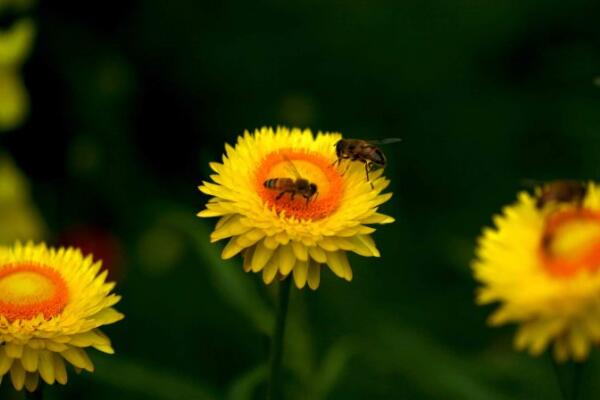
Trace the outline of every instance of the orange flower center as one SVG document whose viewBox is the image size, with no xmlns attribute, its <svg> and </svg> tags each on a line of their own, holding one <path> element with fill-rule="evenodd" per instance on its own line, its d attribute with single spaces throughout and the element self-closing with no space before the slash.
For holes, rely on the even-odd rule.
<svg viewBox="0 0 600 400">
<path fill-rule="evenodd" d="M 583 209 L 571 209 L 556 212 L 547 217 L 546 223 L 540 246 L 540 257 L 545 267 L 550 274 L 557 277 L 568 277 L 584 270 L 591 272 L 596 272 L 600 266 L 600 212 Z"/>
<path fill-rule="evenodd" d="M 264 201 L 278 212 L 298 219 L 315 220 L 323 218 L 334 212 L 339 206 L 344 191 L 344 182 L 340 174 L 329 159 L 318 153 L 312 153 L 289 149 L 281 149 L 271 153 L 264 158 L 256 173 L 256 187 L 259 194 Z M 309 183 L 316 185 L 316 191 L 310 189 Z"/>
<path fill-rule="evenodd" d="M 64 308 L 68 300 L 68 288 L 62 276 L 52 268 L 31 263 L 23 263 L 19 264 L 11 264 L 0 267 L 0 315 L 6 317 L 8 321 L 32 319 L 41 314 L 47 319 L 57 316 Z"/>
</svg>

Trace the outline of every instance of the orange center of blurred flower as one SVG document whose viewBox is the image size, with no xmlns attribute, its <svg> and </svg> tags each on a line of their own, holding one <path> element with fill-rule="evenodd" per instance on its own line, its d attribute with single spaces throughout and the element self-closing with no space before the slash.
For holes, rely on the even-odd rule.
<svg viewBox="0 0 600 400">
<path fill-rule="evenodd" d="M 311 153 L 290 149 L 281 149 L 271 153 L 263 159 L 256 173 L 256 186 L 259 194 L 265 203 L 288 216 L 306 220 L 315 220 L 323 218 L 329 215 L 337 209 L 343 195 L 344 182 L 340 174 L 329 159 L 318 153 Z M 311 196 L 309 191 L 302 191 L 298 185 L 298 179 L 304 179 L 316 185 L 317 189 L 316 193 Z M 270 180 L 269 187 L 265 187 L 265 183 Z"/>
<path fill-rule="evenodd" d="M 0 315 L 6 317 L 7 321 L 22 320 L 28 320 L 42 314 L 45 319 L 49 319 L 59 314 L 67 304 L 68 298 L 68 288 L 62 276 L 55 270 L 45 266 L 29 263 L 11 264 L 0 267 Z"/>
<path fill-rule="evenodd" d="M 545 267 L 551 275 L 558 277 L 569 277 L 583 270 L 594 272 L 600 267 L 600 212 L 583 209 L 572 209 L 558 212 L 548 215 L 540 247 L 540 257 Z"/>
</svg>

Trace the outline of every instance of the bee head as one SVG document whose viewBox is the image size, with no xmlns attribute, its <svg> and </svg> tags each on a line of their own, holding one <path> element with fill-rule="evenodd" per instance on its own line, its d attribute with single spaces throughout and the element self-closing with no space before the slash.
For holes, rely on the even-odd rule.
<svg viewBox="0 0 600 400">
<path fill-rule="evenodd" d="M 336 150 L 336 154 L 338 157 L 343 154 L 344 142 L 343 138 L 342 140 L 341 138 L 339 141 L 338 140 L 334 146 Z"/>
<path fill-rule="evenodd" d="M 310 194 L 313 195 L 317 192 L 317 185 L 313 183 L 310 183 L 309 188 Z"/>
<path fill-rule="evenodd" d="M 373 154 L 372 161 L 379 167 L 383 167 L 386 165 L 387 161 L 385 156 L 381 150 L 376 148 Z"/>
</svg>

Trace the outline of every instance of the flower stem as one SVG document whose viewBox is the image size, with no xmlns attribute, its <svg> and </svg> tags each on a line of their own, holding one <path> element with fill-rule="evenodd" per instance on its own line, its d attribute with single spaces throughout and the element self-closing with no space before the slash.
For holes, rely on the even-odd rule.
<svg viewBox="0 0 600 400">
<path fill-rule="evenodd" d="M 575 362 L 574 365 L 573 389 L 572 392 L 572 400 L 578 400 L 579 398 L 580 390 L 582 385 L 582 381 L 583 373 L 582 375 L 583 368 L 585 364 L 584 362 Z"/>
<path fill-rule="evenodd" d="M 281 398 L 281 369 L 283 349 L 283 344 L 285 324 L 287 313 L 291 283 L 291 278 L 288 277 L 279 283 L 279 288 L 275 328 L 272 339 L 270 351 L 270 357 L 269 362 L 270 370 L 267 391 L 267 400 L 277 400 Z"/>
<path fill-rule="evenodd" d="M 25 398 L 28 400 L 42 400 L 43 398 L 43 385 L 39 384 L 37 388 L 32 392 L 25 390 Z"/>
<path fill-rule="evenodd" d="M 578 400 L 582 382 L 582 372 L 585 362 L 573 362 L 563 365 L 557 363 L 551 355 L 551 358 L 558 384 L 563 400 Z"/>
</svg>

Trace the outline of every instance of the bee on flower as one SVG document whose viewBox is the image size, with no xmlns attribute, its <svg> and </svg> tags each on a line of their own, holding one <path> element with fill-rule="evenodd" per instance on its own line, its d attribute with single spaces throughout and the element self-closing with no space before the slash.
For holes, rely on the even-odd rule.
<svg viewBox="0 0 600 400">
<path fill-rule="evenodd" d="M 512 323 L 520 324 L 515 339 L 515 347 L 520 350 L 527 350 L 533 355 L 539 355 L 550 347 L 557 361 L 575 360 L 581 361 L 586 359 L 592 346 L 600 342 L 600 188 L 598 184 L 573 181 L 556 181 L 538 187 L 533 195 L 525 192 L 519 193 L 517 202 L 504 208 L 502 214 L 494 218 L 495 228 L 486 228 L 479 240 L 473 269 L 475 277 L 482 285 L 476 295 L 479 304 L 499 303 L 498 309 L 491 315 L 489 322 L 493 325 Z"/>
<path fill-rule="evenodd" d="M 123 315 L 112 307 L 121 299 L 111 292 L 115 284 L 106 282 L 106 271 L 100 273 L 101 263 L 93 261 L 92 256 L 84 257 L 80 251 L 72 248 L 50 248 L 43 244 L 17 244 L 13 247 L 0 247 L 0 383 L 9 378 L 16 390 L 35 391 L 41 378 L 46 384 L 67 384 L 67 366 L 71 365 L 78 370 L 94 371 L 94 367 L 85 350 L 90 347 L 109 354 L 114 353 L 110 340 L 99 328 L 123 319 Z"/>
<path fill-rule="evenodd" d="M 213 182 L 203 182 L 199 190 L 212 197 L 198 217 L 220 217 L 211 236 L 211 242 L 229 239 L 221 255 L 226 260 L 241 253 L 244 260 L 243 267 L 246 272 L 262 272 L 263 281 L 269 285 L 277 276 L 281 279 L 292 275 L 297 288 L 302 288 L 307 284 L 312 289 L 318 289 L 322 267 L 327 266 L 337 276 L 348 281 L 352 280 L 352 271 L 346 253 L 351 252 L 368 257 L 380 257 L 379 252 L 371 236 L 375 229 L 368 225 L 392 223 L 394 219 L 378 212 L 378 207 L 390 199 L 392 193 L 382 193 L 389 183 L 380 170 L 373 172 L 367 182 L 361 165 L 354 165 L 344 174 L 336 165 L 335 145 L 343 138 L 339 133 L 320 133 L 314 136 L 310 130 L 279 128 L 263 128 L 239 137 L 235 147 L 226 144 L 222 163 L 212 162 L 209 167 L 216 173 L 210 176 Z"/>
</svg>

